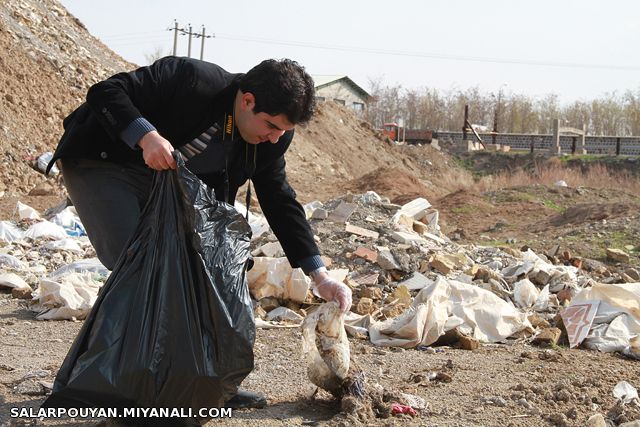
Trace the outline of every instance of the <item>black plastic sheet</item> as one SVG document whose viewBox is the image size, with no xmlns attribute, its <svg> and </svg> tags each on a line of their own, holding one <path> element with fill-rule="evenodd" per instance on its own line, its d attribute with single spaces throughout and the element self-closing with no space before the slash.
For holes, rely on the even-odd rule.
<svg viewBox="0 0 640 427">
<path fill-rule="evenodd" d="M 249 261 L 250 227 L 241 215 L 230 205 L 215 200 L 214 193 L 186 168 L 182 157 L 177 154 L 178 170 L 157 172 L 154 177 L 151 194 L 136 230 L 109 277 L 58 373 L 51 395 L 42 407 L 161 408 L 192 408 L 194 415 L 201 408 L 218 408 L 236 392 L 239 384 L 253 370 L 254 318 L 245 273 Z M 197 425 L 197 420 L 191 419 L 171 424 Z"/>
</svg>

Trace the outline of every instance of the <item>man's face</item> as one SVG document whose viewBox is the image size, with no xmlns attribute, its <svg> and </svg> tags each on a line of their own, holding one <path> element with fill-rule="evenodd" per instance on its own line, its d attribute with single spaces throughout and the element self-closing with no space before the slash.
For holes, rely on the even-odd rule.
<svg viewBox="0 0 640 427">
<path fill-rule="evenodd" d="M 294 125 L 289 122 L 285 114 L 281 114 L 272 116 L 264 112 L 254 113 L 255 101 L 254 94 L 238 92 L 237 105 L 235 117 L 237 127 L 243 139 L 250 144 L 257 144 L 268 141 L 275 144 L 278 140 L 285 132 L 294 128 Z"/>
</svg>

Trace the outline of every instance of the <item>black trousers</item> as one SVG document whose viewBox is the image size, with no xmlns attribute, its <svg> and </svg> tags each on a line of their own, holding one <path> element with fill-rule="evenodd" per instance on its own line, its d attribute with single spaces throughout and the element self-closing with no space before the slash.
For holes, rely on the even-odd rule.
<svg viewBox="0 0 640 427">
<path fill-rule="evenodd" d="M 131 164 L 117 164 L 112 162 L 86 159 L 66 158 L 59 161 L 69 197 L 73 203 L 99 259 L 106 268 L 112 270 L 119 256 L 136 227 L 143 209 L 149 196 L 153 174 L 153 170 L 143 165 Z"/>
</svg>

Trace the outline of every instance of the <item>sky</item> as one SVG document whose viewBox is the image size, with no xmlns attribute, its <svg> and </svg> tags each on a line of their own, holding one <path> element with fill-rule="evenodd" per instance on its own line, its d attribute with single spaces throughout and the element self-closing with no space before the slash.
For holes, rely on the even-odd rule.
<svg viewBox="0 0 640 427">
<path fill-rule="evenodd" d="M 61 0 L 62 4 L 84 24 L 90 32 L 127 60 L 145 66 L 148 56 L 159 50 L 164 54 L 173 54 L 173 20 L 186 30 L 190 23 L 194 32 L 201 32 L 203 25 L 209 38 L 205 39 L 204 60 L 216 63 L 231 72 L 244 72 L 266 58 L 290 58 L 300 62 L 311 75 L 347 75 L 367 91 L 373 82 L 413 89 L 426 87 L 444 91 L 477 88 L 486 94 L 524 95 L 538 99 L 555 93 L 563 104 L 600 98 L 610 93 L 623 94 L 626 90 L 640 91 L 640 57 L 634 52 L 640 44 L 640 3 L 636 0 L 487 0 L 411 1 L 347 0 L 299 1 L 277 0 L 264 1 L 236 0 L 225 2 L 206 0 L 112 0 L 105 2 L 82 0 Z M 178 36 L 177 56 L 187 56 L 188 36 Z M 199 58 L 201 39 L 193 39 L 191 56 Z"/>
</svg>

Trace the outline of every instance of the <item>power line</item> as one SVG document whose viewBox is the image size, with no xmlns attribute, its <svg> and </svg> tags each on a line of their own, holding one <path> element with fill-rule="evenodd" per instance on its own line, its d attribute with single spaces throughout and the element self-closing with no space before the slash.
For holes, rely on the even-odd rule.
<svg viewBox="0 0 640 427">
<path fill-rule="evenodd" d="M 636 71 L 640 70 L 640 66 L 629 66 L 610 64 L 597 64 L 565 62 L 543 61 L 502 58 L 495 58 L 474 56 L 454 55 L 420 52 L 405 51 L 334 45 L 326 45 L 309 42 L 285 41 L 281 40 L 241 36 L 220 33 L 216 33 L 215 37 L 221 39 L 268 44 L 323 49 L 350 52 L 377 54 L 396 56 L 415 57 L 459 61 L 523 65 L 573 68 L 594 69 L 609 69 L 629 71 Z"/>
<path fill-rule="evenodd" d="M 619 70 L 623 71 L 640 71 L 640 66 L 556 61 L 533 60 L 518 58 L 504 58 L 446 54 L 373 48 L 339 45 L 332 45 L 310 42 L 293 41 L 237 35 L 224 33 L 215 33 L 207 35 L 195 32 L 189 28 L 176 28 L 168 28 L 167 31 L 176 31 L 178 35 L 199 38 L 216 38 L 224 40 L 297 47 L 370 54 L 422 58 L 453 61 L 487 63 L 566 68 Z M 115 45 L 121 46 L 140 43 L 148 43 L 161 40 L 157 38 L 145 38 L 144 34 L 158 34 L 163 31 L 153 31 L 155 32 L 133 33 L 108 36 L 103 37 Z M 122 45 L 118 42 L 127 42 Z"/>
</svg>

